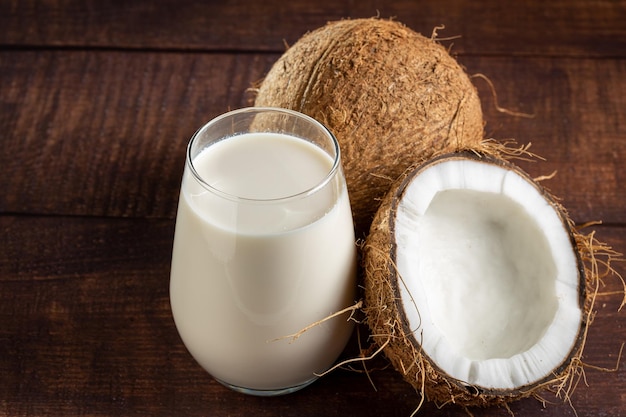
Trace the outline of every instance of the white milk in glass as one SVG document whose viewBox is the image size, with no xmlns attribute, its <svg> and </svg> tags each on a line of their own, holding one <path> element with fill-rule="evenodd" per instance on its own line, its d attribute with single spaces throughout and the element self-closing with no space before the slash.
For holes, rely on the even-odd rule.
<svg viewBox="0 0 626 417">
<path fill-rule="evenodd" d="M 193 168 L 206 183 L 202 185 L 187 166 L 184 174 L 178 211 L 172 263 L 170 293 L 173 316 L 182 339 L 193 357 L 214 377 L 227 384 L 254 390 L 273 390 L 305 384 L 332 365 L 345 347 L 353 328 L 347 313 L 312 327 L 295 340 L 287 337 L 353 304 L 355 300 L 355 267 L 356 252 L 351 211 L 343 175 L 340 169 L 326 185 L 305 195 L 283 198 L 314 188 L 326 178 L 333 165 L 333 159 L 323 150 L 307 141 L 283 134 L 247 133 L 225 139 L 206 148 L 193 159 Z"/>
</svg>

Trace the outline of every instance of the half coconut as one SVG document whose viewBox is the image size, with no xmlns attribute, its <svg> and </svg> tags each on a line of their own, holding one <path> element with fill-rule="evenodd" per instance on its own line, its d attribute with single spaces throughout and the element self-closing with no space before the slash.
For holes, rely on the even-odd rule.
<svg viewBox="0 0 626 417">
<path fill-rule="evenodd" d="M 535 181 L 513 164 L 493 157 L 469 152 L 443 155 L 411 171 L 391 189 L 377 212 L 364 248 L 366 307 L 367 321 L 374 339 L 385 348 L 385 353 L 392 363 L 416 389 L 438 404 L 491 405 L 529 396 L 573 371 L 583 347 L 587 315 L 585 270 L 578 251 L 572 224 L 561 206 Z"/>
</svg>

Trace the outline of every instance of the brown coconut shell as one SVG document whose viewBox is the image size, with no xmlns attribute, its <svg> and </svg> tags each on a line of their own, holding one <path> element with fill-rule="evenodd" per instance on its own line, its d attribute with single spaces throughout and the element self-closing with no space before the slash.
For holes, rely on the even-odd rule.
<svg viewBox="0 0 626 417">
<path fill-rule="evenodd" d="M 479 98 L 475 88 L 461 66 L 436 40 L 422 36 L 399 22 L 372 18 L 335 21 L 305 35 L 286 51 L 273 66 L 258 89 L 255 105 L 289 108 L 306 114 L 325 124 L 339 140 L 358 238 L 365 237 L 380 201 L 396 178 L 410 166 L 430 158 L 437 152 L 447 152 L 474 147 L 482 141 L 484 122 Z"/>
<path fill-rule="evenodd" d="M 568 399 L 575 379 L 579 377 L 583 364 L 581 358 L 586 336 L 586 330 L 592 319 L 593 301 L 600 281 L 596 259 L 597 254 L 607 255 L 609 259 L 615 254 L 593 238 L 593 234 L 585 236 L 575 229 L 564 208 L 539 184 L 511 163 L 502 159 L 473 152 L 463 152 L 440 156 L 414 169 L 410 170 L 391 187 L 378 210 L 363 248 L 365 303 L 364 311 L 375 345 L 384 348 L 384 353 L 398 372 L 426 399 L 433 401 L 440 406 L 452 403 L 464 406 L 481 406 L 500 405 L 529 396 L 538 396 L 541 389 L 552 390 Z M 570 235 L 578 260 L 581 318 L 579 336 L 567 359 L 546 378 L 529 386 L 522 386 L 512 390 L 491 390 L 476 386 L 470 386 L 447 375 L 424 352 L 407 324 L 400 297 L 401 280 L 395 268 L 395 244 L 393 240 L 395 224 L 395 211 L 406 187 L 412 179 L 428 167 L 450 158 L 472 158 L 505 167 L 522 175 L 541 192 L 558 213 Z"/>
</svg>

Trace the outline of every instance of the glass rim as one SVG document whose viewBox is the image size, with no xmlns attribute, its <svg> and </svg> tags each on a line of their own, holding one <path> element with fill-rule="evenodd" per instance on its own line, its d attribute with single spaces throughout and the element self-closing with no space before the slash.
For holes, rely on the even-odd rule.
<svg viewBox="0 0 626 417">
<path fill-rule="evenodd" d="M 246 107 L 232 110 L 215 117 L 198 129 L 192 136 L 188 143 L 186 153 L 186 164 L 195 180 L 204 188 L 208 191 L 221 197 L 232 201 L 259 204 L 265 203 L 270 204 L 305 198 L 316 193 L 328 185 L 335 176 L 340 168 L 341 155 L 340 148 L 338 141 L 334 135 L 324 124 L 313 118 L 307 115 L 294 110 L 276 107 Z M 226 192 L 209 184 L 197 171 L 193 163 L 193 159 L 191 154 L 193 145 L 201 135 L 204 132 L 224 119 L 238 114 L 253 113 L 267 113 L 269 112 L 280 113 L 302 119 L 315 126 L 325 135 L 330 139 L 335 153 L 332 165 L 325 176 L 315 185 L 297 193 L 281 197 L 267 198 L 258 198 L 244 197 Z M 275 133 L 289 135 L 301 140 L 305 140 L 316 146 L 320 146 L 306 139 L 289 133 L 273 132 L 269 132 L 258 132 L 261 133 Z M 216 140 L 214 144 L 229 137 L 233 137 L 245 134 L 244 132 L 228 136 L 224 136 Z M 211 145 L 207 145 L 204 149 Z"/>
</svg>

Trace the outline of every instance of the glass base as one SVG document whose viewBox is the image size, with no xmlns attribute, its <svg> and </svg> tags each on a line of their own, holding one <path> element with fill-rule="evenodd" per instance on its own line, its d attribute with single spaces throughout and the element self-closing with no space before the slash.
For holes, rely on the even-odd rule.
<svg viewBox="0 0 626 417">
<path fill-rule="evenodd" d="M 314 382 L 319 378 L 315 377 L 310 380 L 302 384 L 296 386 L 284 388 L 276 389 L 263 390 L 247 388 L 237 386 L 227 383 L 216 378 L 217 381 L 228 388 L 237 392 L 249 395 L 267 397 L 284 395 L 296 392 L 308 386 Z"/>
</svg>

